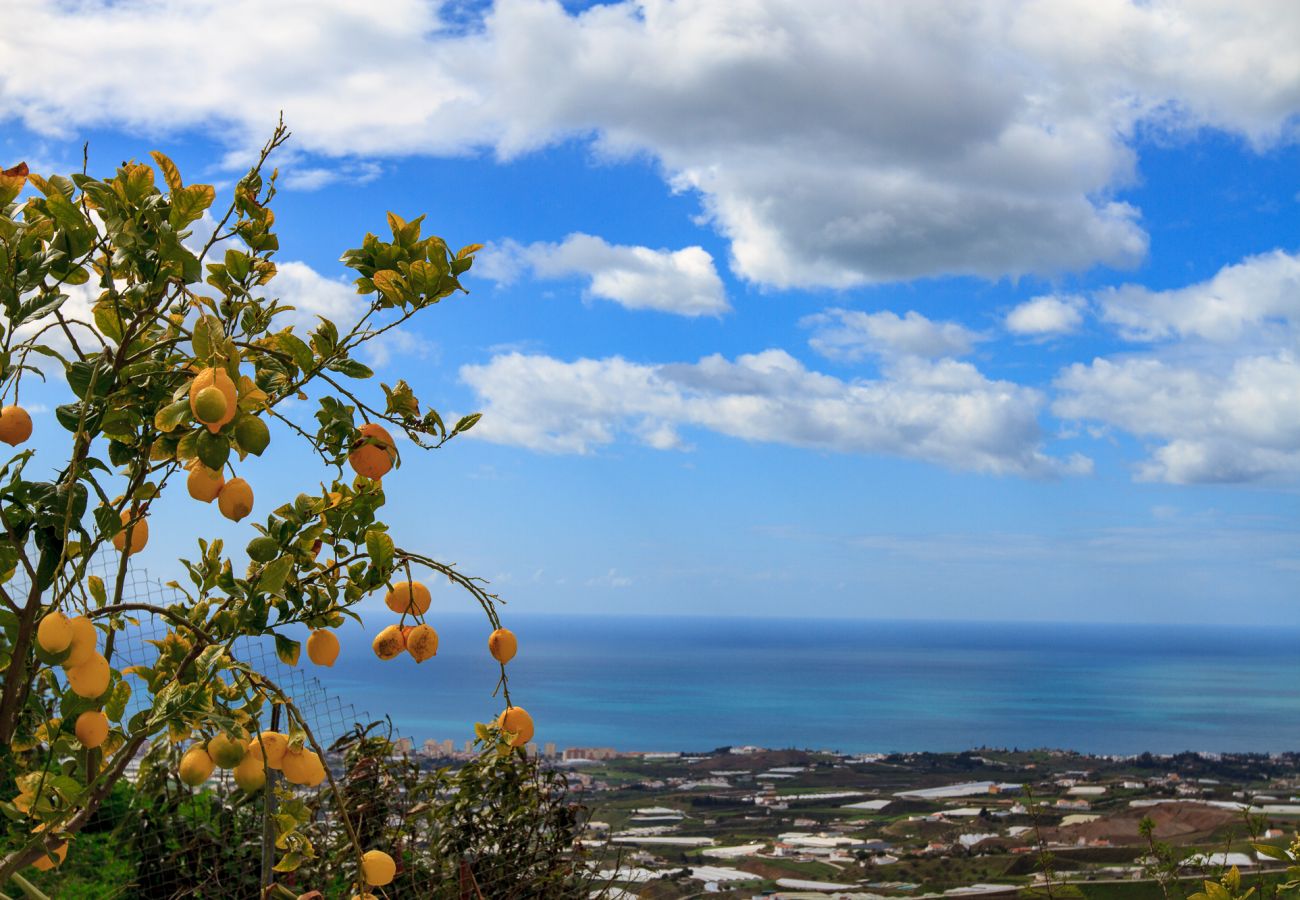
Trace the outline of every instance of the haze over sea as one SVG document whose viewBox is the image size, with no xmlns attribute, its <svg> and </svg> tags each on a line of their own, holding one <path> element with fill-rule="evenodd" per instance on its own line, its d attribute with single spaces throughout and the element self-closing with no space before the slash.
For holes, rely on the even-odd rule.
<svg viewBox="0 0 1300 900">
<path fill-rule="evenodd" d="M 537 723 L 536 741 L 566 746 L 609 746 L 625 750 L 705 750 L 729 744 L 831 749 L 847 752 L 950 751 L 982 746 L 1054 747 L 1097 753 L 1204 751 L 1275 751 L 1300 749 L 1300 629 L 1173 625 L 1132 625 L 513 615 L 504 620 L 520 637 L 520 654 L 509 666 L 513 701 L 529 710 Z M 310 669 L 330 690 L 362 712 L 391 713 L 398 733 L 416 740 L 452 738 L 459 749 L 477 721 L 487 720 L 502 707 L 491 695 L 498 673 L 486 650 L 487 627 L 481 616 L 442 614 L 431 620 L 442 635 L 438 657 L 419 667 L 406 656 L 385 664 L 376 660 L 369 645 L 381 617 L 370 612 L 367 631 L 351 624 L 343 631 L 343 652 L 333 669 Z"/>
</svg>

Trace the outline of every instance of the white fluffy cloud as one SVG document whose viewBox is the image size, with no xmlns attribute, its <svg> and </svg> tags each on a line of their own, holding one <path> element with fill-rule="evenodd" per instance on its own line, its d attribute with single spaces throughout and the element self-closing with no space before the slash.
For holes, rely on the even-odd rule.
<svg viewBox="0 0 1300 900">
<path fill-rule="evenodd" d="M 0 38 L 0 116 L 49 134 L 81 125 L 123 125 L 153 133 L 198 125 L 223 135 L 238 149 L 262 138 L 282 108 L 304 150 L 337 158 L 460 153 L 488 147 L 505 156 L 576 136 L 594 136 L 603 152 L 650 154 L 676 187 L 698 191 L 716 227 L 731 240 L 733 265 L 747 279 L 777 286 L 849 285 L 955 272 L 986 276 L 1129 265 L 1141 259 L 1148 243 L 1136 210 L 1113 197 L 1134 174 L 1130 141 L 1138 122 L 1169 129 L 1205 126 L 1228 129 L 1260 145 L 1293 137 L 1300 103 L 1300 8 L 1289 2 L 1231 3 L 1208 0 L 972 0 L 950 3 L 820 0 L 625 0 L 568 13 L 558 0 L 497 0 L 480 22 L 452 28 L 439 18 L 440 4 L 423 0 L 294 0 L 269 6 L 252 0 L 126 0 L 110 4 L 15 0 Z M 298 184 L 317 184 L 338 168 L 304 161 Z"/>
<path fill-rule="evenodd" d="M 1017 336 L 1045 337 L 1068 334 L 1076 331 L 1083 322 L 1084 300 L 1076 296 L 1045 295 L 1036 297 L 1018 305 L 1007 314 L 1005 321 L 1006 329 Z"/>
<path fill-rule="evenodd" d="M 1159 341 L 1174 338 L 1194 338 L 1219 344 L 1256 340 L 1280 341 L 1293 347 L 1300 347 L 1296 340 L 1300 335 L 1300 255 L 1277 250 L 1247 258 L 1240 263 L 1224 267 L 1209 280 L 1179 289 L 1156 292 L 1134 284 L 1103 291 L 1098 298 L 1104 320 L 1117 327 L 1125 338 L 1136 341 Z"/>
<path fill-rule="evenodd" d="M 952 360 L 930 361 L 909 357 L 892 364 L 882 379 L 846 381 L 810 370 L 782 350 L 773 349 L 729 360 L 717 354 L 693 363 L 644 365 L 616 357 L 568 362 L 546 356 L 515 354 L 498 355 L 485 364 L 462 366 L 461 377 L 476 392 L 485 417 L 472 434 L 484 439 L 549 452 L 586 454 L 627 434 L 661 450 L 681 446 L 680 427 L 694 427 L 742 439 L 851 453 L 881 453 L 937 463 L 951 468 L 1001 474 L 1040 476 L 1089 471 L 1090 463 L 1079 456 L 1064 461 L 1044 454 L 1037 418 L 1044 401 L 1039 392 L 1006 381 L 989 380 L 968 363 Z"/>
<path fill-rule="evenodd" d="M 723 284 L 716 270 L 712 255 L 699 246 L 690 246 L 677 251 L 636 246 L 612 245 L 595 236 L 575 232 L 559 244 L 542 242 L 524 246 L 508 241 L 485 250 L 476 273 L 500 281 L 512 281 L 523 269 L 529 269 L 535 278 L 550 279 L 581 276 L 589 279 L 587 292 L 589 296 L 612 301 L 630 309 L 646 309 L 686 316 L 720 315 L 730 310 Z"/>
<path fill-rule="evenodd" d="M 1056 381 L 1062 395 L 1053 406 L 1058 416 L 1107 422 L 1136 435 L 1162 441 L 1138 468 L 1138 478 L 1179 483 L 1238 482 L 1300 475 L 1300 360 L 1290 353 L 1273 356 L 1247 356 L 1234 360 L 1222 374 L 1151 358 L 1134 358 L 1115 361 L 1100 359 L 1067 368 Z"/>
<path fill-rule="evenodd" d="M 1097 298 L 1102 317 L 1130 341 L 1152 345 L 1139 352 L 1067 367 L 1056 380 L 1058 396 L 1052 410 L 1061 417 L 1098 421 L 1152 441 L 1151 456 L 1138 467 L 1139 478 L 1180 483 L 1249 481 L 1300 476 L 1300 257 L 1277 250 L 1225 267 L 1206 281 L 1175 290 L 1153 291 L 1134 285 L 1103 291 Z"/>
<path fill-rule="evenodd" d="M 890 311 L 870 313 L 835 308 L 805 318 L 801 324 L 816 329 L 809 343 L 818 352 L 832 358 L 855 360 L 869 354 L 885 356 L 916 356 L 926 358 L 954 357 L 968 354 L 980 335 L 957 323 L 934 321 L 914 311 L 909 311 L 902 317 Z"/>
</svg>

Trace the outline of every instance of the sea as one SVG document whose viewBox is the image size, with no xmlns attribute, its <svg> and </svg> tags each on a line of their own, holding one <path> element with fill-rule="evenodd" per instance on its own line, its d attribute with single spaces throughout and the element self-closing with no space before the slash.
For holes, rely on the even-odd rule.
<svg viewBox="0 0 1300 900">
<path fill-rule="evenodd" d="M 964 750 L 978 747 L 1059 748 L 1097 754 L 1300 751 L 1300 628 L 677 617 L 517 615 L 504 611 L 504 621 L 519 637 L 519 654 L 507 667 L 512 702 L 533 715 L 538 744 L 688 753 L 728 746 L 822 749 L 851 753 Z M 356 719 L 391 717 L 395 733 L 416 741 L 452 739 L 458 748 L 473 735 L 473 723 L 492 718 L 505 704 L 496 689 L 500 671 L 486 650 L 489 627 L 483 615 L 441 614 L 430 620 L 441 634 L 438 656 L 420 665 L 408 657 L 382 663 L 370 651 L 370 639 L 389 614 L 369 612 L 365 629 L 351 623 L 341 631 L 343 652 L 333 668 L 314 668 L 303 655 L 300 666 Z"/>
</svg>

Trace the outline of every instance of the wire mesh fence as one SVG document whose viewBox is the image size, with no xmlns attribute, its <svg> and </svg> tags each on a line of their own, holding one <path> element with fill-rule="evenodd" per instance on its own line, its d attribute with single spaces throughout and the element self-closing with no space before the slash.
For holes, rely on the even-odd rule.
<svg viewBox="0 0 1300 900">
<path fill-rule="evenodd" d="M 393 884 L 369 889 L 375 897 L 419 897 L 460 899 L 605 897 L 592 869 L 573 853 L 573 838 L 582 831 L 584 810 L 567 799 L 563 776 L 543 771 L 534 760 L 488 753 L 454 771 L 401 752 L 390 722 L 378 722 L 331 692 L 308 672 L 281 662 L 270 639 L 236 639 L 230 654 L 280 685 L 326 753 L 331 782 L 314 789 L 290 786 L 274 773 L 264 789 L 249 795 L 235 786 L 231 773 L 221 769 L 198 791 L 181 784 L 172 765 L 161 772 L 130 767 L 127 779 L 75 841 L 75 861 L 37 879 L 51 897 L 175 900 L 179 898 L 352 897 L 356 891 L 356 845 L 388 849 L 400 865 Z M 145 611 L 114 638 L 113 666 L 151 666 L 159 655 L 156 646 L 175 626 Z M 134 564 L 125 571 L 123 601 L 167 608 L 184 597 Z M 276 842 L 283 816 L 298 816 L 315 849 L 297 872 L 278 872 L 273 868 L 286 850 Z M 93 560 L 88 570 L 113 585 L 120 557 L 110 552 Z M 288 730 L 282 707 L 267 708 L 260 728 Z M 150 694 L 133 691 L 124 721 L 147 706 Z M 278 893 L 264 893 L 273 881 Z"/>
</svg>

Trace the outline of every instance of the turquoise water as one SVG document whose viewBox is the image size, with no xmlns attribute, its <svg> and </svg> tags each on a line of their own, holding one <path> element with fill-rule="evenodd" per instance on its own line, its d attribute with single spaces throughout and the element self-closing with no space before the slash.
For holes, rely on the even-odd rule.
<svg viewBox="0 0 1300 900">
<path fill-rule="evenodd" d="M 506 614 L 506 623 L 520 636 L 520 655 L 509 665 L 513 701 L 535 716 L 538 742 L 638 750 L 704 750 L 730 744 L 838 749 L 847 752 L 965 749 L 978 746 L 1058 747 L 1096 753 L 1300 750 L 1300 629 L 753 619 L 531 616 Z M 487 626 L 481 616 L 442 616 L 434 623 L 442 636 L 438 657 L 419 666 L 407 657 L 383 664 L 370 654 L 369 639 L 387 617 L 370 613 L 368 631 L 346 630 L 343 654 L 333 669 L 311 669 L 332 693 L 375 716 L 391 713 L 399 735 L 461 741 L 472 735 L 472 722 L 490 717 L 502 706 L 492 695 L 498 671 L 486 651 Z"/>
</svg>

